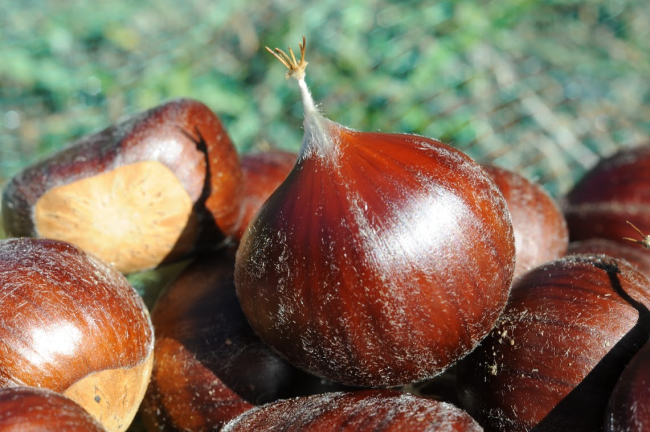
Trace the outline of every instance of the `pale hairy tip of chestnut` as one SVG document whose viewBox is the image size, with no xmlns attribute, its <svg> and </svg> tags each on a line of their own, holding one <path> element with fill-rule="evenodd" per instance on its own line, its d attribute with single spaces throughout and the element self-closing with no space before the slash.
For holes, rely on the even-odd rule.
<svg viewBox="0 0 650 432">
<path fill-rule="evenodd" d="M 123 368 L 106 370 L 88 375 L 74 384 L 62 393 L 83 407 L 109 431 L 118 432 L 125 431 L 131 424 L 138 410 L 140 403 L 143 399 L 150 380 L 153 364 L 153 350 L 151 350 L 147 358 L 137 366 L 130 368 Z"/>
<path fill-rule="evenodd" d="M 641 236 L 642 240 L 634 239 L 627 237 L 623 237 L 624 240 L 628 240 L 641 245 L 646 249 L 650 249 L 650 235 L 646 235 L 638 228 L 629 221 L 626 221 L 627 225 L 628 224 Z"/>
<path fill-rule="evenodd" d="M 95 176 L 50 189 L 37 202 L 34 208 L 34 223 L 39 237 L 61 240 L 74 244 L 106 261 L 125 274 L 156 267 L 174 250 L 182 252 L 192 246 L 183 244 L 184 239 L 192 238 L 187 234 L 195 224 L 192 211 L 192 200 L 176 176 L 160 162 L 146 161 L 123 166 Z"/>
</svg>

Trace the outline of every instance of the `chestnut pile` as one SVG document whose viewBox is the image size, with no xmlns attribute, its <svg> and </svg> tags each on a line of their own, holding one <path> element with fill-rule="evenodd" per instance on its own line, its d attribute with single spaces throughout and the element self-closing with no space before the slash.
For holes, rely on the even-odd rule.
<svg viewBox="0 0 650 432">
<path fill-rule="evenodd" d="M 128 118 L 17 174 L 3 190 L 2 211 L 5 231 L 14 239 L 0 240 L 0 423 L 11 415 L 18 427 L 49 423 L 58 430 L 127 430 L 138 411 L 147 431 L 266 430 L 303 431 L 480 431 L 624 431 L 650 428 L 650 414 L 638 407 L 648 404 L 646 380 L 650 337 L 650 257 L 623 237 L 638 233 L 637 243 L 650 246 L 650 223 L 644 208 L 650 204 L 650 152 L 646 146 L 624 151 L 600 163 L 558 204 L 538 185 L 513 171 L 477 163 L 461 151 L 433 139 L 416 135 L 359 132 L 330 121 L 318 109 L 305 82 L 305 39 L 298 60 L 292 51 L 270 50 L 299 84 L 304 110 L 304 138 L 298 154 L 276 150 L 239 156 L 218 117 L 202 102 L 186 99 L 174 100 Z M 185 262 L 150 311 L 124 275 L 180 262 Z M 457 396 L 441 385 L 440 375 L 459 385 Z"/>
</svg>

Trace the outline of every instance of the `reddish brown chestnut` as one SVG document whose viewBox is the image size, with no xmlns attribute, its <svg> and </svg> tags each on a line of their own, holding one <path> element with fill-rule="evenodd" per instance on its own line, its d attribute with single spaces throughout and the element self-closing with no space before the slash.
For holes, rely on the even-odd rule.
<svg viewBox="0 0 650 432">
<path fill-rule="evenodd" d="M 297 158 L 297 154 L 290 152 L 274 149 L 266 151 L 244 154 L 241 158 L 241 164 L 243 183 L 243 193 L 242 216 L 236 238 L 240 240 L 255 214 L 266 200 L 285 179 L 295 164 Z"/>
<path fill-rule="evenodd" d="M 646 343 L 625 368 L 618 381 L 610 399 L 607 409 L 605 427 L 606 432 L 638 432 L 647 431 L 650 427 L 650 382 L 650 343 Z"/>
<path fill-rule="evenodd" d="M 202 257 L 186 268 L 162 295 L 152 312 L 152 321 L 156 330 L 156 339 L 152 377 L 142 407 L 143 418 L 149 430 L 201 431 L 218 430 L 224 423 L 256 405 L 284 398 L 336 389 L 334 386 L 321 383 L 321 379 L 299 370 L 282 359 L 259 339 L 247 322 L 236 297 L 233 275 L 235 254 L 232 249 L 221 253 Z"/>
<path fill-rule="evenodd" d="M 334 381 L 357 386 L 392 386 L 423 380 L 441 372 L 470 351 L 489 332 L 505 304 L 512 279 L 515 253 L 512 227 L 504 199 L 485 171 L 462 152 L 432 139 L 413 135 L 355 132 L 324 118 L 316 108 L 304 80 L 304 40 L 300 64 L 289 56 L 281 57 L 300 85 L 305 111 L 305 135 L 298 161 L 288 177 L 263 205 L 244 236 L 238 250 L 235 277 L 238 296 L 249 322 L 262 339 L 298 367 Z"/>
<path fill-rule="evenodd" d="M 622 243 L 607 239 L 594 238 L 586 240 L 573 242 L 568 245 L 567 255 L 590 254 L 603 254 L 611 257 L 624 259 L 634 266 L 643 274 L 650 279 L 650 254 L 642 249 L 631 244 Z"/>
<path fill-rule="evenodd" d="M 80 406 L 69 398 L 50 390 L 28 387 L 16 387 L 12 388 L 0 389 L 0 430 L 7 432 L 47 431 L 68 432 L 105 432 L 104 428 Z"/>
<path fill-rule="evenodd" d="M 98 133 L 83 138 L 70 147 L 23 171 L 9 182 L 4 190 L 2 214 L 7 235 L 53 238 L 70 242 L 112 264 L 124 273 L 144 270 L 186 255 L 194 249 L 214 245 L 235 232 L 240 215 L 241 187 L 241 173 L 236 151 L 218 118 L 208 107 L 197 101 L 183 99 L 170 102 L 131 117 Z"/>
<path fill-rule="evenodd" d="M 628 220 L 644 232 L 650 232 L 650 145 L 638 147 L 622 149 L 611 156 L 603 159 L 584 176 L 566 196 L 562 205 L 569 229 L 570 239 L 574 241 L 597 237 L 610 239 L 624 243 L 623 237 L 630 236 L 631 231 Z"/>
<path fill-rule="evenodd" d="M 123 431 L 129 426 L 144 395 L 151 371 L 154 337 L 149 315 L 141 299 L 123 276 L 113 268 L 70 244 L 54 240 L 21 238 L 0 241 L 0 353 L 0 388 L 23 386 L 43 387 L 62 393 L 82 406 L 110 431 Z"/>
<path fill-rule="evenodd" d="M 489 431 L 601 431 L 603 425 L 605 408 L 611 392 L 622 370 L 650 335 L 650 294 L 648 280 L 624 260 L 618 260 L 602 255 L 573 255 L 535 268 L 515 281 L 508 304 L 495 328 L 474 352 L 459 364 L 459 396 L 463 407 Z"/>
<path fill-rule="evenodd" d="M 542 187 L 521 175 L 507 169 L 489 165 L 483 167 L 490 175 L 505 198 L 512 220 L 516 249 L 516 264 L 514 273 L 516 277 L 539 265 L 559 258 L 565 254 L 568 243 L 568 232 L 565 219 L 558 205 Z"/>
<path fill-rule="evenodd" d="M 233 420 L 222 429 L 223 432 L 266 431 L 305 432 L 361 432 L 436 431 L 479 432 L 483 429 L 465 412 L 450 404 L 391 390 L 367 390 L 365 391 L 328 393 L 320 395 L 284 400 L 252 409 Z"/>
</svg>

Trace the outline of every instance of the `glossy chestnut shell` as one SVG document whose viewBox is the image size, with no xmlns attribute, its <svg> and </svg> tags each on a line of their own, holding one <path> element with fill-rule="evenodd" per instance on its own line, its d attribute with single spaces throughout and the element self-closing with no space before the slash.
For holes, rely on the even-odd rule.
<svg viewBox="0 0 650 432">
<path fill-rule="evenodd" d="M 649 281 L 626 262 L 602 255 L 572 255 L 535 268 L 515 281 L 508 304 L 495 328 L 474 352 L 459 364 L 459 394 L 461 405 L 489 431 L 602 431 L 605 408 L 611 392 L 622 370 L 650 335 L 650 315 L 647 308 L 650 303 Z"/>
</svg>

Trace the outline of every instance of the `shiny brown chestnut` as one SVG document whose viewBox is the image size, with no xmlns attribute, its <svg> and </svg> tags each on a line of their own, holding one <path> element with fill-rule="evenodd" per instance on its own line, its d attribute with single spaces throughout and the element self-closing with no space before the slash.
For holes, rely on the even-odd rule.
<svg viewBox="0 0 650 432">
<path fill-rule="evenodd" d="M 132 116 L 109 128 L 81 139 L 68 148 L 22 171 L 5 186 L 2 210 L 6 235 L 51 238 L 70 242 L 112 264 L 122 272 L 127 273 L 148 269 L 184 256 L 195 249 L 212 247 L 235 233 L 240 215 L 241 189 L 241 172 L 236 151 L 218 117 L 205 104 L 189 99 L 178 99 Z"/>
<path fill-rule="evenodd" d="M 610 398 L 606 413 L 605 432 L 638 432 L 647 431 L 650 427 L 650 380 L 650 343 L 646 343 L 625 368 L 618 381 Z"/>
<path fill-rule="evenodd" d="M 223 428 L 222 432 L 267 431 L 276 430 L 296 432 L 368 432 L 377 431 L 390 432 L 407 431 L 414 432 L 434 431 L 479 432 L 483 430 L 467 413 L 453 405 L 392 390 L 365 390 L 353 392 L 338 392 L 279 401 L 252 409 L 234 419 Z"/>
<path fill-rule="evenodd" d="M 562 206 L 567 221 L 571 241 L 593 238 L 605 238 L 624 243 L 623 237 L 630 237 L 630 227 L 627 223 L 628 220 L 644 232 L 650 232 L 650 144 L 633 148 L 625 148 L 608 157 L 604 158 L 585 175 L 564 198 Z"/>
<path fill-rule="evenodd" d="M 594 238 L 586 240 L 578 241 L 569 243 L 567 251 L 567 255 L 589 254 L 603 254 L 611 257 L 624 259 L 634 266 L 639 271 L 650 279 L 650 253 L 637 246 L 630 243 L 622 243 L 607 239 Z"/>
<path fill-rule="evenodd" d="M 242 171 L 243 191 L 242 215 L 237 232 L 235 237 L 240 240 L 253 217 L 265 201 L 286 178 L 297 160 L 297 154 L 276 149 L 272 149 L 265 151 L 245 154 L 241 156 L 240 161 Z"/>
<path fill-rule="evenodd" d="M 31 387 L 15 387 L 11 388 L 0 389 L 0 430 L 7 432 L 46 431 L 69 432 L 105 432 L 104 428 L 85 410 L 79 405 L 70 399 L 51 390 Z"/>
<path fill-rule="evenodd" d="M 650 294 L 648 280 L 625 261 L 601 255 L 572 255 L 535 268 L 514 281 L 509 301 L 495 328 L 474 352 L 459 364 L 459 396 L 462 406 L 489 431 L 602 431 L 607 401 L 622 370 L 650 335 Z"/>
<path fill-rule="evenodd" d="M 153 330 L 148 312 L 141 299 L 122 274 L 115 269 L 75 246 L 57 240 L 21 238 L 0 241 L 0 350 L 0 388 L 23 386 L 43 387 L 62 393 L 80 405 L 90 413 L 109 431 L 124 431 L 129 426 L 144 395 L 151 372 L 154 342 Z"/>
<path fill-rule="evenodd" d="M 304 80 L 304 40 L 300 64 L 278 54 L 300 85 L 305 113 L 305 134 L 298 161 L 288 177 L 261 208 L 244 235 L 238 250 L 235 277 L 238 297 L 249 321 L 259 336 L 294 365 L 330 380 L 356 386 L 395 386 L 436 376 L 472 350 L 492 328 L 506 302 L 513 275 L 515 252 L 512 226 L 504 198 L 486 172 L 465 154 L 438 141 L 415 135 L 355 132 L 324 118 L 315 106 Z"/>
<path fill-rule="evenodd" d="M 523 176 L 507 169 L 490 165 L 483 165 L 484 169 L 488 172 L 505 198 L 512 220 L 516 250 L 516 262 L 514 276 L 516 277 L 541 264 L 560 258 L 565 254 L 568 244 L 568 230 L 564 216 L 559 206 L 555 201 L 542 187 Z"/>
<path fill-rule="evenodd" d="M 301 371 L 289 364 L 262 342 L 249 325 L 238 303 L 233 279 L 235 250 L 227 249 L 220 253 L 203 256 L 186 268 L 161 296 L 151 313 L 156 335 L 153 373 L 141 409 L 142 417 L 148 430 L 199 431 L 218 430 L 224 423 L 256 405 L 284 398 L 339 389 L 332 384 L 323 383 L 321 379 Z"/>
</svg>

